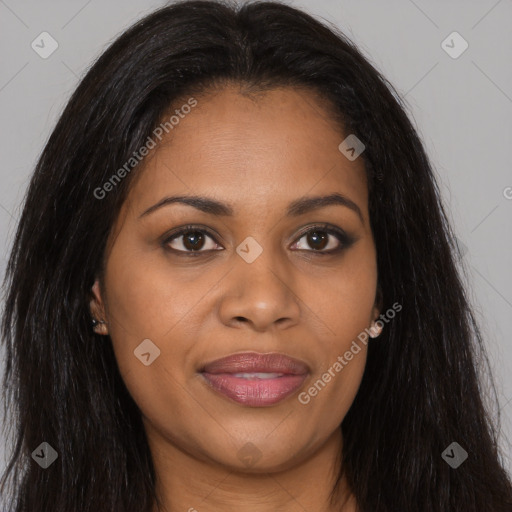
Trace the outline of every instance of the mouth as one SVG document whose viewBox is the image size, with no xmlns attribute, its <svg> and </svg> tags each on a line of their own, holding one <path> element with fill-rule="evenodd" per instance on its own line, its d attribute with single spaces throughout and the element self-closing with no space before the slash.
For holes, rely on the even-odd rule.
<svg viewBox="0 0 512 512">
<path fill-rule="evenodd" d="M 300 388 L 310 372 L 309 367 L 303 362 L 280 353 L 262 354 L 251 352 L 245 352 L 225 357 L 207 364 L 201 369 L 200 373 L 210 388 L 231 400 L 243 405 L 253 407 L 271 406 L 287 398 Z"/>
</svg>

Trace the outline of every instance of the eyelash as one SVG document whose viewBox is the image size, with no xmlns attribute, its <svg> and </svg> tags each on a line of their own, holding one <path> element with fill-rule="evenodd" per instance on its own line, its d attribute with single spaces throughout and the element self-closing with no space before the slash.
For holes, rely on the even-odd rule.
<svg viewBox="0 0 512 512">
<path fill-rule="evenodd" d="M 309 227 L 300 233 L 294 244 L 310 232 L 319 231 L 324 232 L 335 237 L 340 243 L 339 247 L 327 251 L 323 250 L 317 250 L 297 249 L 300 251 L 310 252 L 318 256 L 323 256 L 337 254 L 350 247 L 356 240 L 341 229 L 328 224 L 318 224 Z M 197 251 L 183 250 L 179 250 L 169 247 L 169 243 L 174 240 L 185 234 L 193 232 L 197 232 L 208 235 L 217 245 L 219 245 L 213 234 L 208 229 L 192 225 L 187 225 L 174 232 L 162 241 L 163 248 L 180 256 L 191 257 L 197 257 L 220 249 L 201 250 Z"/>
</svg>

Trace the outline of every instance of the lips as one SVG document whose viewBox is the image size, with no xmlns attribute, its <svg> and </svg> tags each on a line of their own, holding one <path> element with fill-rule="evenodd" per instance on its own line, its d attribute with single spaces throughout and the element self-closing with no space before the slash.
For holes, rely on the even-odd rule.
<svg viewBox="0 0 512 512">
<path fill-rule="evenodd" d="M 246 353 L 235 354 L 216 360 L 204 366 L 203 371 L 210 374 L 231 373 L 280 373 L 288 375 L 302 375 L 308 373 L 309 369 L 306 364 L 298 360 L 282 354 L 273 353 L 269 354 L 261 354 L 253 352 L 244 352 Z"/>
<path fill-rule="evenodd" d="M 205 365 L 201 371 L 201 374 L 210 388 L 236 402 L 247 406 L 258 407 L 273 405 L 285 399 L 298 389 L 309 374 L 309 367 L 303 362 L 285 355 L 276 353 L 266 354 L 261 354 L 253 352 L 234 354 L 214 361 Z"/>
</svg>

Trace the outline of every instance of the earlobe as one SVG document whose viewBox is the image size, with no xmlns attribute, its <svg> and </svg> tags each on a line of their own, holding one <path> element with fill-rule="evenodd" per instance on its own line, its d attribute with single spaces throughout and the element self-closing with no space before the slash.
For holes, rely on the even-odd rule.
<svg viewBox="0 0 512 512">
<path fill-rule="evenodd" d="M 381 333 L 384 325 L 382 321 L 381 320 L 377 320 L 372 323 L 372 324 L 369 329 L 370 334 L 369 334 L 371 338 L 377 338 Z"/>
<path fill-rule="evenodd" d="M 108 325 L 106 321 L 105 309 L 101 293 L 99 279 L 96 279 L 91 289 L 91 293 L 92 297 L 89 304 L 92 319 L 91 322 L 94 332 L 98 334 L 104 335 L 108 335 Z"/>
<path fill-rule="evenodd" d="M 369 334 L 371 338 L 374 338 L 378 337 L 381 333 L 384 326 L 384 323 L 379 319 L 379 315 L 380 311 L 378 308 L 374 307 L 373 312 L 373 320 L 371 325 L 369 329 Z"/>
</svg>

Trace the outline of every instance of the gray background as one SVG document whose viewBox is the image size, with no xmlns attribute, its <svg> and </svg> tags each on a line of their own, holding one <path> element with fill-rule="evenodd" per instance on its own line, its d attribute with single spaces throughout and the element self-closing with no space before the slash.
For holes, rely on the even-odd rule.
<svg viewBox="0 0 512 512">
<path fill-rule="evenodd" d="M 409 113 L 422 138 L 439 177 L 439 184 L 464 253 L 462 260 L 469 272 L 470 295 L 482 326 L 498 386 L 502 419 L 502 440 L 508 469 L 512 469 L 512 450 L 506 438 L 512 439 L 512 279 L 510 268 L 512 261 L 512 58 L 512 0 L 455 1 L 391 0 L 302 0 L 289 3 L 328 20 L 341 28 L 406 99 Z M 0 71 L 1 144 L 0 190 L 0 275 L 4 274 L 5 262 L 28 181 L 36 161 L 65 103 L 90 64 L 113 38 L 144 14 L 162 5 L 162 1 L 132 0 L 28 1 L 0 0 L 0 48 L 2 65 Z M 31 44 L 42 31 L 48 31 L 60 46 L 49 58 L 43 59 L 31 48 Z M 440 45 L 453 31 L 458 31 L 470 46 L 455 60 Z M 3 470 L 4 444 L 12 444 L 0 438 L 0 471 Z"/>
</svg>

